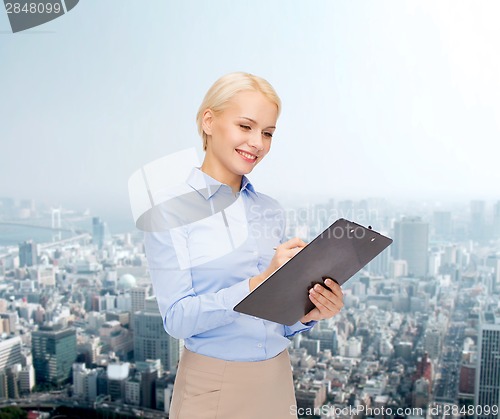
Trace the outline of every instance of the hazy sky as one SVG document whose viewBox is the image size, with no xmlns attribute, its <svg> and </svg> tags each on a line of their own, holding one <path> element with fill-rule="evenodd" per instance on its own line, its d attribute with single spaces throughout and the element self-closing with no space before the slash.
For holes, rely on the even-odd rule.
<svg viewBox="0 0 500 419">
<path fill-rule="evenodd" d="M 96 213 L 129 212 L 127 182 L 130 175 L 144 164 L 177 150 L 196 146 L 201 160 L 203 154 L 194 119 L 205 92 L 218 77 L 232 71 L 249 71 L 270 80 L 282 98 L 283 109 L 270 153 L 249 177 L 257 188 L 285 202 L 292 197 L 345 198 L 373 197 L 451 199 L 500 198 L 499 144 L 500 134 L 500 1 L 305 1 L 167 1 L 83 0 L 68 14 L 37 28 L 12 35 L 5 10 L 0 6 L 0 195 L 84 208 Z"/>
</svg>

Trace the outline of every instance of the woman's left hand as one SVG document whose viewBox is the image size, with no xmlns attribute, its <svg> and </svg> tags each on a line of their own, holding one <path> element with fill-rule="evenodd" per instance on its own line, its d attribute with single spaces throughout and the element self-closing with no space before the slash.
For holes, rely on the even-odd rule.
<svg viewBox="0 0 500 419">
<path fill-rule="evenodd" d="M 330 318 L 339 313 L 343 306 L 343 293 L 340 286 L 336 282 L 329 278 L 326 278 L 325 283 L 326 287 L 319 284 L 317 284 L 309 290 L 309 298 L 316 307 L 300 319 L 303 324 L 313 320 L 317 321 Z"/>
</svg>

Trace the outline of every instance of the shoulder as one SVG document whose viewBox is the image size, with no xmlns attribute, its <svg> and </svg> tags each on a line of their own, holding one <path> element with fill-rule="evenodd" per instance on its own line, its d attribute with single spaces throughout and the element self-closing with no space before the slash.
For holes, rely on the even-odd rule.
<svg viewBox="0 0 500 419">
<path fill-rule="evenodd" d="M 257 215 L 264 218 L 266 220 L 271 220 L 283 222 L 286 217 L 285 209 L 278 200 L 271 196 L 267 194 L 261 192 L 257 192 L 257 196 L 253 195 L 254 199 L 251 205 L 251 209 L 250 213 L 253 214 L 251 218 Z"/>
<path fill-rule="evenodd" d="M 278 200 L 272 197 L 271 196 L 261 192 L 257 192 L 258 196 L 258 200 L 261 204 L 274 209 L 283 209 L 283 207 Z"/>
</svg>

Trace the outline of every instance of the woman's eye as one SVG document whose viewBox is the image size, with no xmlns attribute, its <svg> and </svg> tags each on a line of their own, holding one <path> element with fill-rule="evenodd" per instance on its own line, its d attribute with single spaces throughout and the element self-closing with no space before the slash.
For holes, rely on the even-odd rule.
<svg viewBox="0 0 500 419">
<path fill-rule="evenodd" d="M 250 126 L 240 124 L 240 127 L 244 129 L 248 129 L 246 130 L 250 129 Z"/>
<path fill-rule="evenodd" d="M 274 137 L 273 136 L 273 133 L 268 132 L 264 132 L 264 135 L 270 138 Z"/>
</svg>

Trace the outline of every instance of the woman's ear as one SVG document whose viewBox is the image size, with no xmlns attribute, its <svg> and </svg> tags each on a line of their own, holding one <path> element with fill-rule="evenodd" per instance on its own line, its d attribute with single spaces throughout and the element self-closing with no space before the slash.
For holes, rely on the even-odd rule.
<svg viewBox="0 0 500 419">
<path fill-rule="evenodd" d="M 202 127 L 204 132 L 208 135 L 212 135 L 212 125 L 214 117 L 213 111 L 210 109 L 206 109 L 203 114 L 202 121 Z"/>
</svg>

